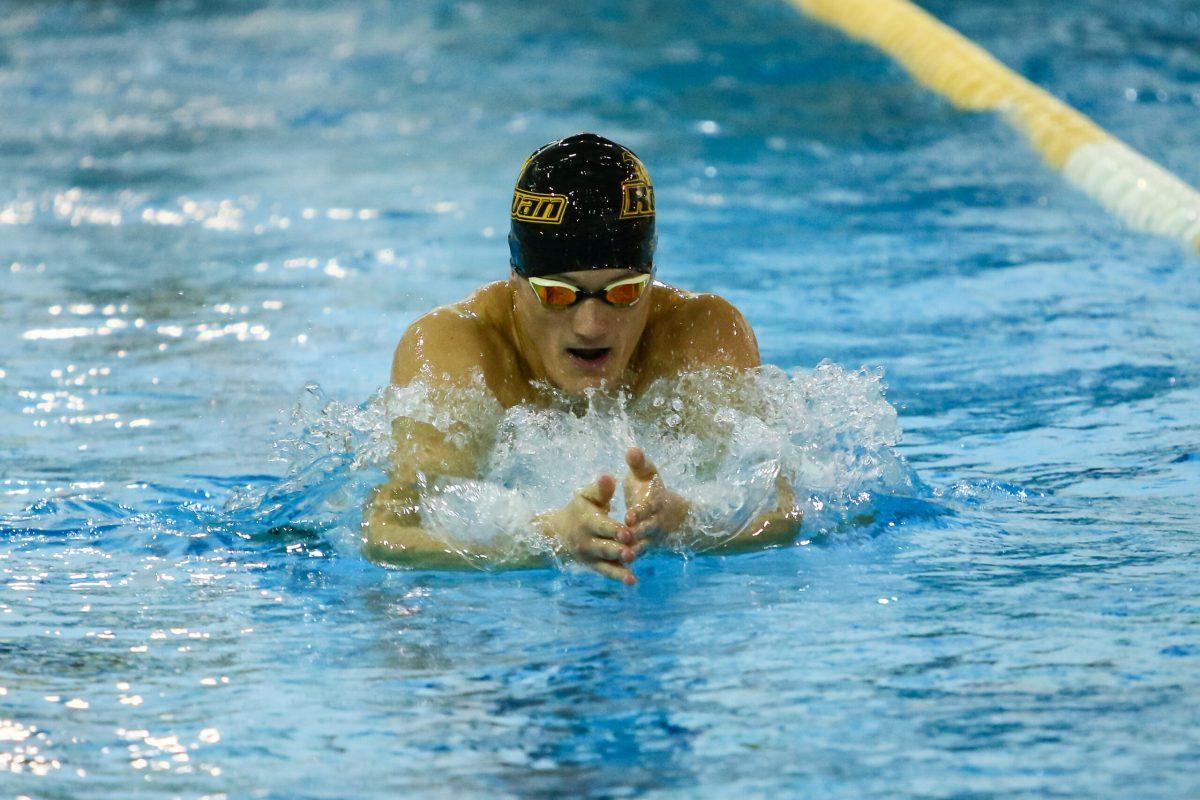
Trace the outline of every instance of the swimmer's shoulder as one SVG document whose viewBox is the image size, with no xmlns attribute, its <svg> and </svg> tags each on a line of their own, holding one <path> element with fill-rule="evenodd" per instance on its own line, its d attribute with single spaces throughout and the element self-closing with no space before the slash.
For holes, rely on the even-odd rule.
<svg viewBox="0 0 1200 800">
<path fill-rule="evenodd" d="M 418 378 L 467 386 L 481 376 L 492 387 L 494 376 L 503 374 L 511 357 L 504 317 L 504 281 L 485 285 L 464 300 L 436 308 L 422 315 L 409 326 L 396 348 L 392 362 L 391 382 L 395 385 L 405 385 Z"/>
<path fill-rule="evenodd" d="M 651 315 L 649 330 L 661 373 L 728 366 L 742 368 L 756 367 L 761 364 L 755 333 L 740 311 L 724 297 L 710 293 L 693 293 L 662 283 L 655 287 L 655 305 Z"/>
</svg>

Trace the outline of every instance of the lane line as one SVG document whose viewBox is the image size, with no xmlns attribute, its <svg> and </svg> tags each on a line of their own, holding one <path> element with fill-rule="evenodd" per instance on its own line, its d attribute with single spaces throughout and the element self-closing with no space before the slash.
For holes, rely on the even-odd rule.
<svg viewBox="0 0 1200 800">
<path fill-rule="evenodd" d="M 984 49 L 907 0 L 787 0 L 808 15 L 854 38 L 870 43 L 896 60 L 919 82 L 961 109 L 999 112 L 1023 135 L 1050 166 L 1061 172 L 1067 180 L 1134 229 L 1177 238 L 1200 253 L 1200 193 L 1175 175 L 1107 132 L 1083 114 L 1004 65 Z"/>
</svg>

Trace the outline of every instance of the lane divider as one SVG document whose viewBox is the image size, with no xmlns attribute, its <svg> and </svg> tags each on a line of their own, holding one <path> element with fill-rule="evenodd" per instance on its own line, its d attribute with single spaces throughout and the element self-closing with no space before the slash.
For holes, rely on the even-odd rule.
<svg viewBox="0 0 1200 800">
<path fill-rule="evenodd" d="M 1200 252 L 1200 193 L 1173 174 L 1105 131 L 1083 114 L 1008 68 L 985 50 L 907 0 L 787 0 L 802 12 L 855 38 L 866 41 L 895 59 L 917 80 L 961 109 L 999 112 L 1024 135 L 1050 166 L 1132 228 L 1179 239 Z"/>
</svg>

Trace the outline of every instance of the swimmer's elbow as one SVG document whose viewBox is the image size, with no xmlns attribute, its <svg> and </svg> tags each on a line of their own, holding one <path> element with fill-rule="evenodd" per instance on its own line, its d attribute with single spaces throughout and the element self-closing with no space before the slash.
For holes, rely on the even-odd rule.
<svg viewBox="0 0 1200 800">
<path fill-rule="evenodd" d="M 799 509 L 795 508 L 764 513 L 754 519 L 734 537 L 710 552 L 725 554 L 788 546 L 794 543 L 801 531 L 802 514 Z"/>
<path fill-rule="evenodd" d="M 362 525 L 363 537 L 363 553 L 371 561 L 382 564 L 420 567 L 437 565 L 454 554 L 447 552 L 446 546 L 429 535 L 420 525 L 420 518 L 413 506 L 416 495 L 402 487 L 390 485 L 376 488 L 366 507 Z"/>
<path fill-rule="evenodd" d="M 452 570 L 482 569 L 486 570 L 539 568 L 547 565 L 547 560 L 536 552 L 515 555 L 492 547 L 475 544 L 468 546 L 454 546 L 446 539 L 433 535 L 422 526 L 419 514 L 394 510 L 377 492 L 368 507 L 363 523 L 363 555 L 375 564 L 413 569 Z"/>
<path fill-rule="evenodd" d="M 405 524 L 396 519 L 390 519 L 384 514 L 372 514 L 364 522 L 363 555 L 376 564 L 414 568 L 443 569 L 467 568 L 469 564 L 458 554 L 417 525 Z"/>
</svg>

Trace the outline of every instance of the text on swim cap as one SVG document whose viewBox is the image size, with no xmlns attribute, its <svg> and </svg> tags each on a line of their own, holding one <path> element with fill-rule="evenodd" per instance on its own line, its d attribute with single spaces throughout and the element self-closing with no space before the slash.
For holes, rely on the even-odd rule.
<svg viewBox="0 0 1200 800">
<path fill-rule="evenodd" d="M 514 193 L 512 208 L 512 219 L 528 222 L 547 224 L 561 224 L 567 204 L 567 197 L 563 195 L 551 194 L 545 194 L 516 189 Z"/>
<path fill-rule="evenodd" d="M 642 163 L 631 153 L 627 151 L 623 155 L 623 160 L 632 166 L 634 173 L 634 177 L 622 182 L 622 208 L 619 216 L 623 219 L 634 217 L 655 216 L 654 190 L 649 177 Z"/>
</svg>

